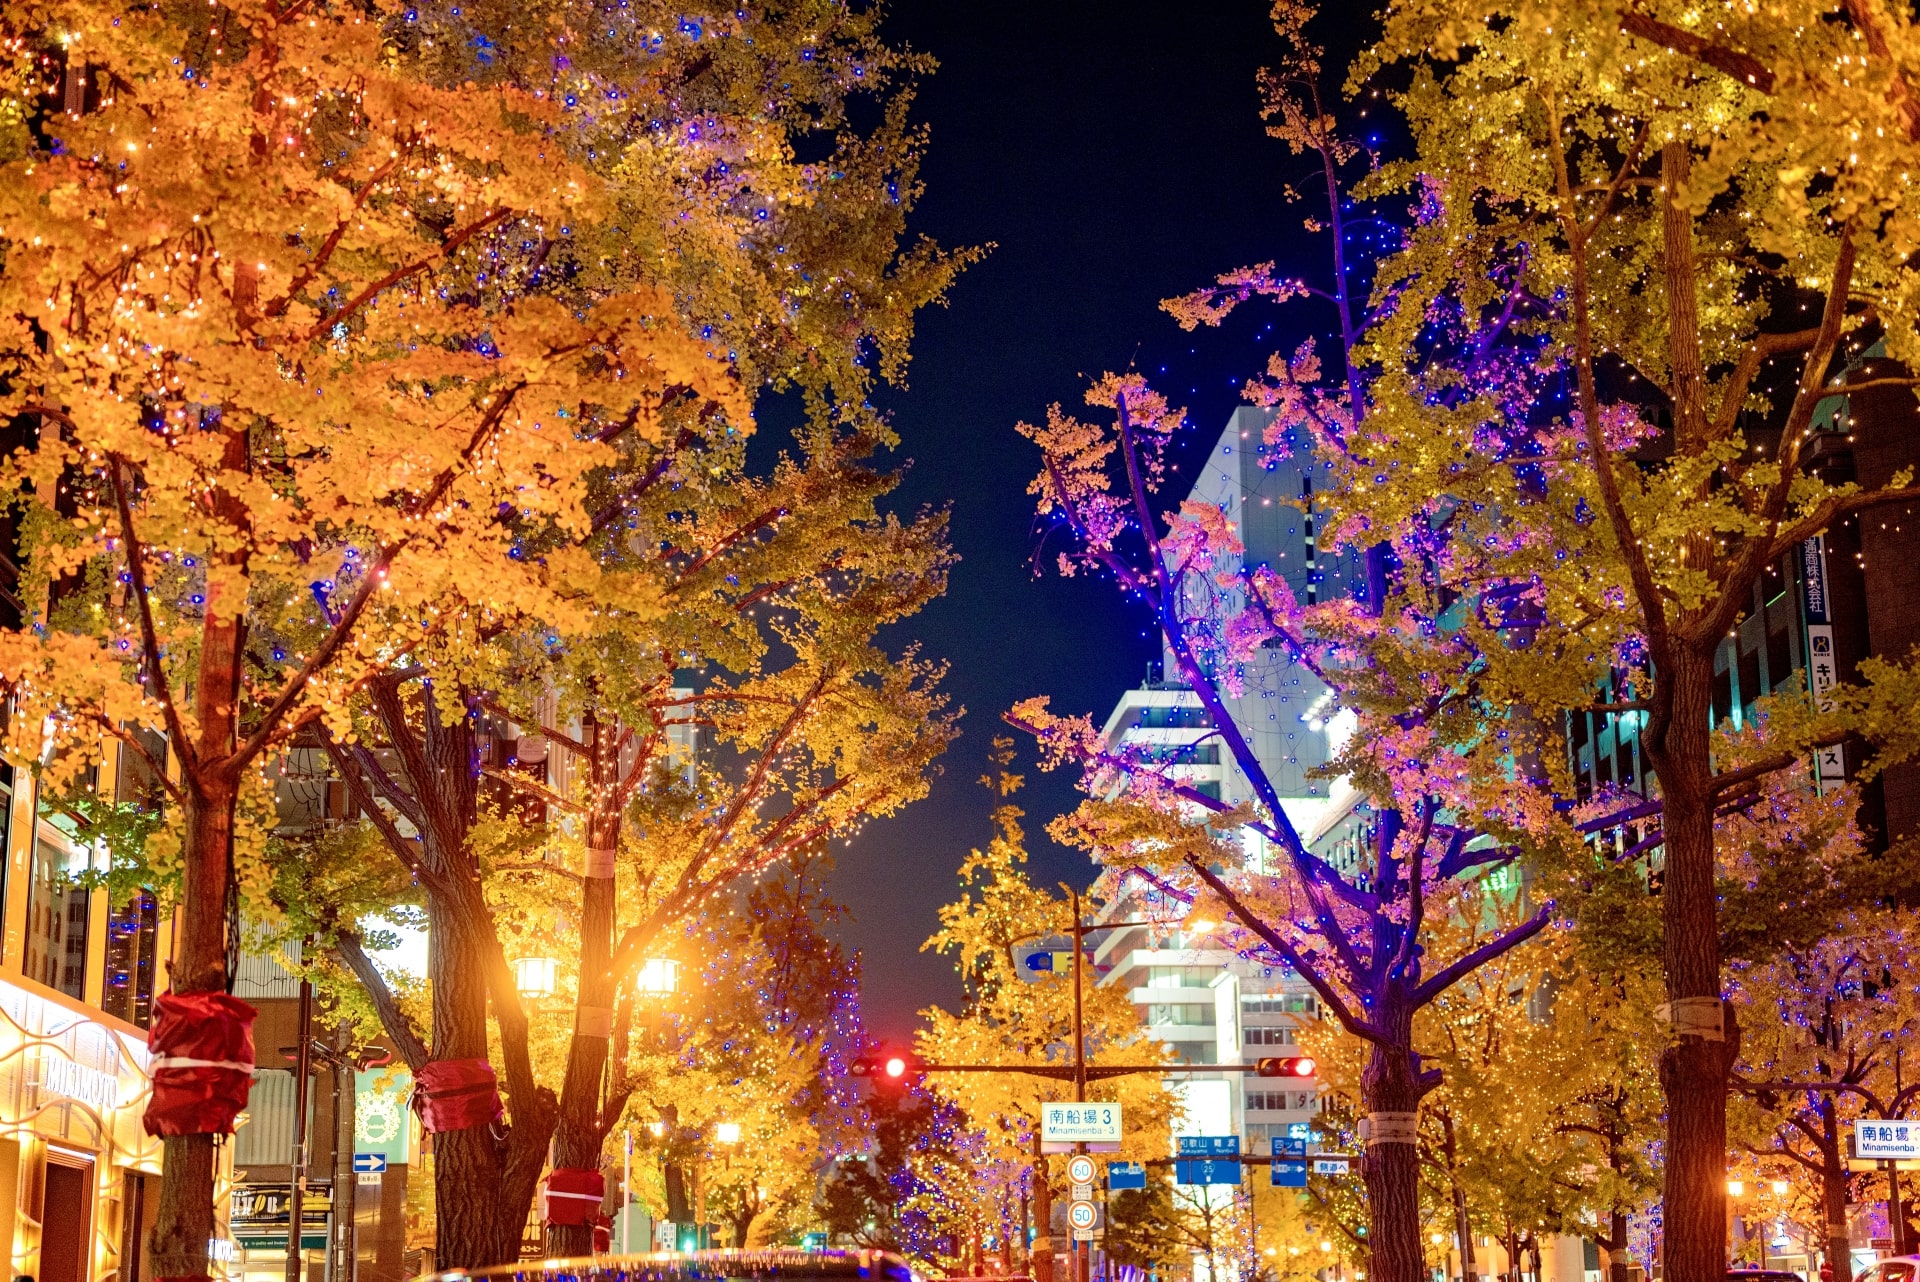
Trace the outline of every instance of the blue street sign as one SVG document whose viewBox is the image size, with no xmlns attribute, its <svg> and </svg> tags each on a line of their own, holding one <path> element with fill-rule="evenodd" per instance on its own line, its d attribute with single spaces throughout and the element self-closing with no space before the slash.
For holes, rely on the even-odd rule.
<svg viewBox="0 0 1920 1282">
<path fill-rule="evenodd" d="M 1310 1142 L 1316 1139 L 1310 1124 L 1306 1123 L 1288 1123 L 1287 1128 L 1287 1138 Z"/>
<path fill-rule="evenodd" d="M 1107 1162 L 1107 1183 L 1110 1191 L 1129 1189 L 1146 1189 L 1146 1168 L 1141 1162 Z"/>
<path fill-rule="evenodd" d="M 1178 1150 L 1181 1159 L 1175 1162 L 1176 1184 L 1187 1185 L 1240 1184 L 1239 1136 L 1179 1137 Z"/>
<path fill-rule="evenodd" d="M 1284 1138 L 1277 1136 L 1270 1139 L 1272 1162 L 1270 1169 L 1272 1187 L 1303 1188 L 1307 1186 L 1308 1166 L 1306 1160 L 1307 1141 L 1303 1138 Z"/>
<path fill-rule="evenodd" d="M 1186 1136 L 1178 1138 L 1178 1155 L 1182 1157 L 1204 1157 L 1215 1156 L 1238 1157 L 1240 1153 L 1240 1140 L 1238 1136 Z"/>
<path fill-rule="evenodd" d="M 388 1160 L 386 1155 L 381 1153 L 355 1153 L 353 1157 L 353 1170 L 357 1173 L 382 1173 L 387 1170 Z"/>
</svg>

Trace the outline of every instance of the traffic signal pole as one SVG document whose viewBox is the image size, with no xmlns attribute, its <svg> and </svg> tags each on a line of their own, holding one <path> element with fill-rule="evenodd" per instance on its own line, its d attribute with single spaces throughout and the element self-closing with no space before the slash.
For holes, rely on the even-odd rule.
<svg viewBox="0 0 1920 1282">
<path fill-rule="evenodd" d="M 1072 889 L 1073 937 L 1074 1057 L 1075 1103 L 1085 1103 L 1087 1080 L 1083 1005 L 1084 926 L 1079 892 Z M 1070 1245 L 1076 1265 L 1074 1282 L 1089 1282 L 1092 1240 L 1070 1236 Z M 1076 1154 L 1086 1154 L 1085 1142 L 1075 1144 Z"/>
</svg>

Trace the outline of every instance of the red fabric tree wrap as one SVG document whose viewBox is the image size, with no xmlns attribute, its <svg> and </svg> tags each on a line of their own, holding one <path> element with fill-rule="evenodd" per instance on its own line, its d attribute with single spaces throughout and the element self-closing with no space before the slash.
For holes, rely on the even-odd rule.
<svg viewBox="0 0 1920 1282">
<path fill-rule="evenodd" d="M 482 1058 L 429 1062 L 416 1074 L 417 1088 L 415 1102 L 426 1130 L 437 1133 L 489 1125 L 503 1116 L 503 1108 L 496 1087 L 495 1075 L 490 1063 Z"/>
<path fill-rule="evenodd" d="M 554 1169 L 548 1175 L 544 1192 L 543 1216 L 547 1224 L 565 1227 L 585 1225 L 596 1221 L 605 1190 L 604 1175 L 599 1171 L 563 1167 Z"/>
<path fill-rule="evenodd" d="M 147 1133 L 163 1137 L 202 1134 L 231 1134 L 237 1114 L 245 1108 L 255 1066 L 252 1027 L 258 1011 L 248 1003 L 225 993 L 166 993 L 157 998 L 150 1034 L 152 1094 L 143 1119 Z"/>
</svg>

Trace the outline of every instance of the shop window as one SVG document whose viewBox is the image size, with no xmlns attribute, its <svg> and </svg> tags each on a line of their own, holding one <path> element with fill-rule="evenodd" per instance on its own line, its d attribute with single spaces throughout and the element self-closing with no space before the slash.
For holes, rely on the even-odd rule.
<svg viewBox="0 0 1920 1282">
<path fill-rule="evenodd" d="M 84 998 L 88 915 L 90 892 L 74 882 L 74 871 L 84 866 L 84 858 L 70 857 L 64 849 L 43 837 L 37 841 L 29 872 L 27 924 L 23 968 L 27 977 L 76 999 Z"/>
<path fill-rule="evenodd" d="M 151 893 L 143 890 L 108 916 L 102 1010 L 142 1028 L 150 1026 L 157 956 L 158 928 L 157 900 Z"/>
</svg>

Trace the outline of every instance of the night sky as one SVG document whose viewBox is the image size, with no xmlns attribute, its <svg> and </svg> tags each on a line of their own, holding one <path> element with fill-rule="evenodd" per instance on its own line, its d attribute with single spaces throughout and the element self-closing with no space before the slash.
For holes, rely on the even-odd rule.
<svg viewBox="0 0 1920 1282">
<path fill-rule="evenodd" d="M 1300 228 L 1306 210 L 1282 201 L 1283 184 L 1302 175 L 1302 163 L 1263 132 L 1254 76 L 1280 50 L 1263 0 L 1168 0 L 1156 5 L 1059 0 L 894 0 L 885 25 L 893 41 L 936 56 L 942 67 L 923 87 L 915 111 L 933 129 L 923 197 L 910 226 L 949 246 L 995 242 L 997 249 L 956 284 L 950 307 L 922 315 L 908 387 L 885 396 L 912 464 L 898 505 L 951 504 L 958 565 L 948 594 L 888 640 L 920 638 L 926 654 L 952 663 L 948 689 L 967 714 L 930 797 L 868 830 L 840 855 L 837 892 L 854 914 L 840 936 L 862 952 L 867 1027 L 881 1038 L 910 1037 L 920 1007 L 958 1000 L 949 960 L 919 951 L 942 903 L 956 897 L 959 860 L 990 837 L 991 798 L 978 784 L 1001 714 L 1019 698 L 1049 693 L 1057 710 L 1105 717 L 1122 691 L 1140 683 L 1154 650 L 1144 612 L 1123 607 L 1109 584 L 1034 573 L 1033 507 L 1026 492 L 1038 455 L 1012 428 L 1057 401 L 1077 405 L 1088 377 L 1135 362 L 1192 418 L 1184 478 L 1239 400 L 1237 380 L 1256 370 L 1275 341 L 1296 342 L 1306 318 L 1252 311 L 1222 331 L 1183 335 L 1157 303 L 1239 265 L 1316 252 Z M 1071 778 L 1038 773 L 1022 743 L 1032 869 L 1041 884 L 1091 877 L 1089 862 L 1045 837 L 1044 822 L 1075 803 Z M 1330 23 L 1322 41 L 1344 39 Z"/>
</svg>

